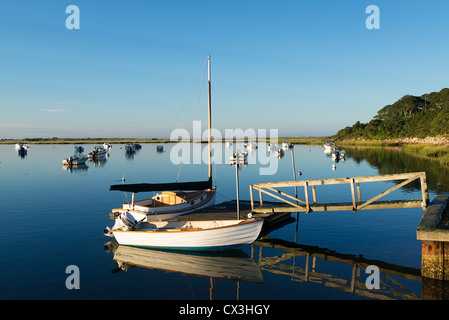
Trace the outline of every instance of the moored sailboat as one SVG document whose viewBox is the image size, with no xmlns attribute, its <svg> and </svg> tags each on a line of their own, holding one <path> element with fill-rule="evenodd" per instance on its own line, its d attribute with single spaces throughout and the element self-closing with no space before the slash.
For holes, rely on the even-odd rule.
<svg viewBox="0 0 449 320">
<path fill-rule="evenodd" d="M 215 204 L 215 195 L 216 189 L 212 184 L 211 149 L 211 80 L 210 57 L 209 55 L 207 60 L 208 70 L 208 149 L 209 153 L 208 164 L 208 180 L 204 181 L 161 183 L 150 183 L 122 184 L 110 186 L 110 190 L 115 190 L 127 192 L 132 192 L 131 203 L 123 203 L 122 208 L 112 209 L 111 218 L 116 219 L 122 212 L 129 212 L 137 221 L 156 221 L 169 219 L 181 215 Z M 135 202 L 135 194 L 142 192 L 161 192 L 150 198 Z"/>
</svg>

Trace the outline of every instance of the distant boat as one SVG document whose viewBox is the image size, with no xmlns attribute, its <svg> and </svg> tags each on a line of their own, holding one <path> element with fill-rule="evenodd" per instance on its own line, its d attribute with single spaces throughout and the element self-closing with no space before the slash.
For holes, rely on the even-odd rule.
<svg viewBox="0 0 449 320">
<path fill-rule="evenodd" d="M 110 143 L 106 142 L 103 143 L 103 148 L 107 150 L 111 148 L 112 146 Z"/>
<path fill-rule="evenodd" d="M 20 143 L 16 143 L 14 146 L 15 149 L 19 151 L 21 150 L 24 151 L 22 150 L 26 150 L 30 147 L 28 145 Z"/>
<path fill-rule="evenodd" d="M 257 149 L 257 144 L 255 142 L 251 141 L 246 145 L 247 150 L 248 149 Z"/>
<path fill-rule="evenodd" d="M 232 144 L 232 142 L 228 140 L 228 141 L 225 142 L 225 146 L 228 147 L 230 147 Z"/>
<path fill-rule="evenodd" d="M 28 146 L 20 144 L 19 143 L 18 147 L 15 147 L 18 152 L 19 156 L 23 158 L 27 155 L 27 152 Z"/>
<path fill-rule="evenodd" d="M 63 165 L 70 166 L 75 166 L 85 164 L 85 163 L 88 159 L 88 156 L 81 154 L 76 154 L 68 158 L 62 160 L 63 164 Z"/>
<path fill-rule="evenodd" d="M 276 151 L 277 148 L 275 144 L 268 144 L 267 146 L 267 150 L 268 152 L 272 152 Z"/>
<path fill-rule="evenodd" d="M 88 157 L 91 159 L 102 159 L 106 157 L 107 153 L 107 151 L 101 146 L 95 146 L 93 150 L 89 153 L 88 152 Z"/>
<path fill-rule="evenodd" d="M 156 151 L 159 152 L 163 152 L 164 151 L 164 147 L 162 145 L 158 145 L 156 148 Z"/>
<path fill-rule="evenodd" d="M 212 187 L 211 142 L 211 96 L 210 57 L 209 55 L 207 60 L 208 82 L 208 146 L 209 150 L 208 169 L 208 180 L 204 181 L 184 182 L 158 183 L 148 183 L 126 184 L 111 185 L 109 190 L 114 190 L 132 193 L 131 203 L 123 203 L 121 208 L 113 209 L 111 216 L 114 219 L 124 212 L 128 212 L 138 221 L 155 221 L 164 220 L 191 212 L 215 204 L 216 187 Z M 135 193 L 146 192 L 154 192 L 156 191 L 161 192 L 152 197 L 137 201 L 134 200 Z"/>
<path fill-rule="evenodd" d="M 105 235 L 113 236 L 120 245 L 175 250 L 210 251 L 239 249 L 246 245 L 254 242 L 258 237 L 260 233 L 264 222 L 262 219 L 234 220 L 216 220 L 194 221 L 167 221 L 141 222 L 135 221 L 131 215 L 125 213 L 115 220 L 114 227 L 105 229 Z"/>
<path fill-rule="evenodd" d="M 328 141 L 323 145 L 324 149 L 324 152 L 327 153 L 331 153 L 333 151 L 337 149 L 337 147 L 333 141 Z"/>
<path fill-rule="evenodd" d="M 284 156 L 284 150 L 280 148 L 279 148 L 275 151 L 275 155 L 280 158 Z"/>
<path fill-rule="evenodd" d="M 142 148 L 142 145 L 140 143 L 136 142 L 132 144 L 134 145 L 133 146 L 135 150 L 138 150 Z"/>
<path fill-rule="evenodd" d="M 75 145 L 74 147 L 75 151 L 75 153 L 80 153 L 84 152 L 84 148 L 83 147 L 79 145 Z"/>
<path fill-rule="evenodd" d="M 283 142 L 282 144 L 282 148 L 284 149 L 288 149 L 293 148 L 293 144 L 292 144 L 288 142 Z"/>
<path fill-rule="evenodd" d="M 243 165 L 247 163 L 247 158 L 248 152 L 245 152 L 237 151 L 230 156 L 230 163 L 231 165 L 236 164 Z"/>
<path fill-rule="evenodd" d="M 135 151 L 135 149 L 134 144 L 130 143 L 126 143 L 128 144 L 125 144 L 125 152 L 129 154 L 133 154 Z"/>
</svg>

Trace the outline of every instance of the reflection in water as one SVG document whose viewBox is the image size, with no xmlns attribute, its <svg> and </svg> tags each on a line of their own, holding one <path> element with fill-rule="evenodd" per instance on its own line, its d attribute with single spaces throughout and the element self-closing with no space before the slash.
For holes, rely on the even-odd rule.
<svg viewBox="0 0 449 320">
<path fill-rule="evenodd" d="M 81 172 L 85 172 L 87 171 L 89 167 L 85 164 L 82 164 L 73 166 L 67 165 L 63 165 L 62 168 L 65 171 L 69 171 L 67 172 L 73 173 L 77 172 L 77 173 Z"/>
<path fill-rule="evenodd" d="M 357 163 L 364 161 L 377 168 L 380 175 L 384 174 L 403 173 L 425 171 L 429 190 L 437 194 L 449 190 L 449 167 L 441 165 L 436 161 L 412 156 L 401 151 L 400 148 L 377 148 L 355 147 L 346 147 L 347 152 L 346 157 L 351 159 Z M 420 186 L 418 180 L 403 187 L 405 190 L 414 191 L 419 190 Z"/>
<path fill-rule="evenodd" d="M 193 275 L 211 278 L 211 283 L 210 298 L 212 299 L 213 279 L 230 280 L 240 282 L 263 283 L 263 276 L 261 271 L 254 260 L 240 250 L 225 252 L 183 252 L 158 250 L 139 248 L 119 245 L 113 241 L 105 243 L 105 248 L 108 252 L 112 251 L 114 254 L 113 260 L 117 262 L 118 268 L 114 272 L 122 270 L 126 271 L 135 266 Z"/>
<path fill-rule="evenodd" d="M 89 159 L 89 162 L 93 164 L 94 166 L 98 166 L 100 167 L 104 166 L 107 161 L 107 159 L 105 158 L 99 158 L 97 159 Z"/>
<path fill-rule="evenodd" d="M 421 274 L 419 269 L 400 266 L 377 260 L 371 260 L 358 256 L 343 254 L 327 249 L 314 246 L 303 245 L 278 239 L 265 237 L 253 244 L 253 251 L 259 246 L 259 256 L 258 265 L 264 271 L 289 277 L 294 282 L 309 282 L 351 293 L 367 298 L 384 300 L 388 299 L 419 300 L 418 292 L 406 286 L 412 281 L 416 290 L 421 281 Z M 380 271 L 380 289 L 367 289 L 365 282 L 368 275 L 364 271 L 370 264 L 378 267 Z M 274 248 L 281 251 L 280 255 L 263 257 L 263 248 Z M 350 266 L 353 270 L 344 279 L 341 275 L 342 265 Z M 297 265 L 297 257 L 306 257 L 303 266 Z"/>
</svg>

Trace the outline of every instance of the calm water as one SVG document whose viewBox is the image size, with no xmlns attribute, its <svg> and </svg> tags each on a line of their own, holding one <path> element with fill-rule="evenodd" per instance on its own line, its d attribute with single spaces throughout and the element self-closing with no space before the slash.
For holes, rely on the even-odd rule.
<svg viewBox="0 0 449 320">
<path fill-rule="evenodd" d="M 109 185 L 120 183 L 123 176 L 127 182 L 174 181 L 179 173 L 179 181 L 199 180 L 208 177 L 206 164 L 185 164 L 181 167 L 170 162 L 170 149 L 175 145 L 165 144 L 165 153 L 156 153 L 156 144 L 146 144 L 131 158 L 125 156 L 124 145 L 114 144 L 106 161 L 96 164 L 89 162 L 83 168 L 68 170 L 63 168 L 62 159 L 73 154 L 74 145 L 31 145 L 26 157 L 20 157 L 12 145 L 0 145 L 0 195 L 2 210 L 0 229 L 1 254 L 0 259 L 0 299 L 197 299 L 201 300 L 218 299 L 379 299 L 385 297 L 397 299 L 421 299 L 421 280 L 415 276 L 420 270 L 420 242 L 416 240 L 416 230 L 422 215 L 422 209 L 369 210 L 360 212 L 333 212 L 292 215 L 293 221 L 265 235 L 283 245 L 272 248 L 261 243 L 246 247 L 243 251 L 222 255 L 188 255 L 148 250 L 126 251 L 126 247 L 116 248 L 109 238 L 103 235 L 104 226 L 113 225 L 108 214 L 112 208 L 120 206 L 126 199 L 123 193 L 109 190 Z M 336 170 L 332 170 L 332 159 L 324 154 L 321 146 L 294 146 L 296 170 L 302 172 L 300 179 L 308 179 L 373 175 L 391 173 L 426 171 L 432 200 L 439 191 L 448 190 L 447 171 L 430 162 L 412 158 L 394 150 L 358 149 L 347 149 L 347 160 L 336 164 Z M 240 199 L 249 200 L 249 184 L 265 181 L 292 180 L 292 158 L 289 150 L 282 159 L 276 160 L 278 167 L 276 174 L 263 176 L 259 175 L 260 164 L 251 162 L 258 159 L 257 153 L 250 154 L 250 164 L 239 170 L 240 188 Z M 235 198 L 235 169 L 227 164 L 216 164 L 213 169 L 217 187 L 217 203 Z M 395 272 L 381 276 L 381 289 L 368 291 L 365 286 L 366 272 L 355 263 L 385 265 Z M 351 196 L 347 186 L 318 190 L 318 202 L 349 201 Z M 80 289 L 67 290 L 66 285 L 66 267 L 76 265 L 80 271 Z M 362 185 L 362 195 L 365 199 L 394 185 L 390 182 Z M 420 192 L 414 185 L 394 192 L 390 198 L 397 199 L 420 198 Z M 91 151 L 94 145 L 84 144 L 85 152 Z M 181 265 L 175 261 L 184 261 L 186 265 Z"/>
</svg>

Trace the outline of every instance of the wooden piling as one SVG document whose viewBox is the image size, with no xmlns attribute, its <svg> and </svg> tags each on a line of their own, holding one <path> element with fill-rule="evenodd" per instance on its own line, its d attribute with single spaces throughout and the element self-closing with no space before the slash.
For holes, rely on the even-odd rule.
<svg viewBox="0 0 449 320">
<path fill-rule="evenodd" d="M 422 277 L 437 280 L 449 280 L 449 230 L 439 228 L 440 221 L 443 214 L 448 208 L 449 197 L 449 193 L 446 192 L 439 195 L 430 203 L 425 212 L 417 229 L 417 239 L 421 241 L 422 263 Z"/>
</svg>

